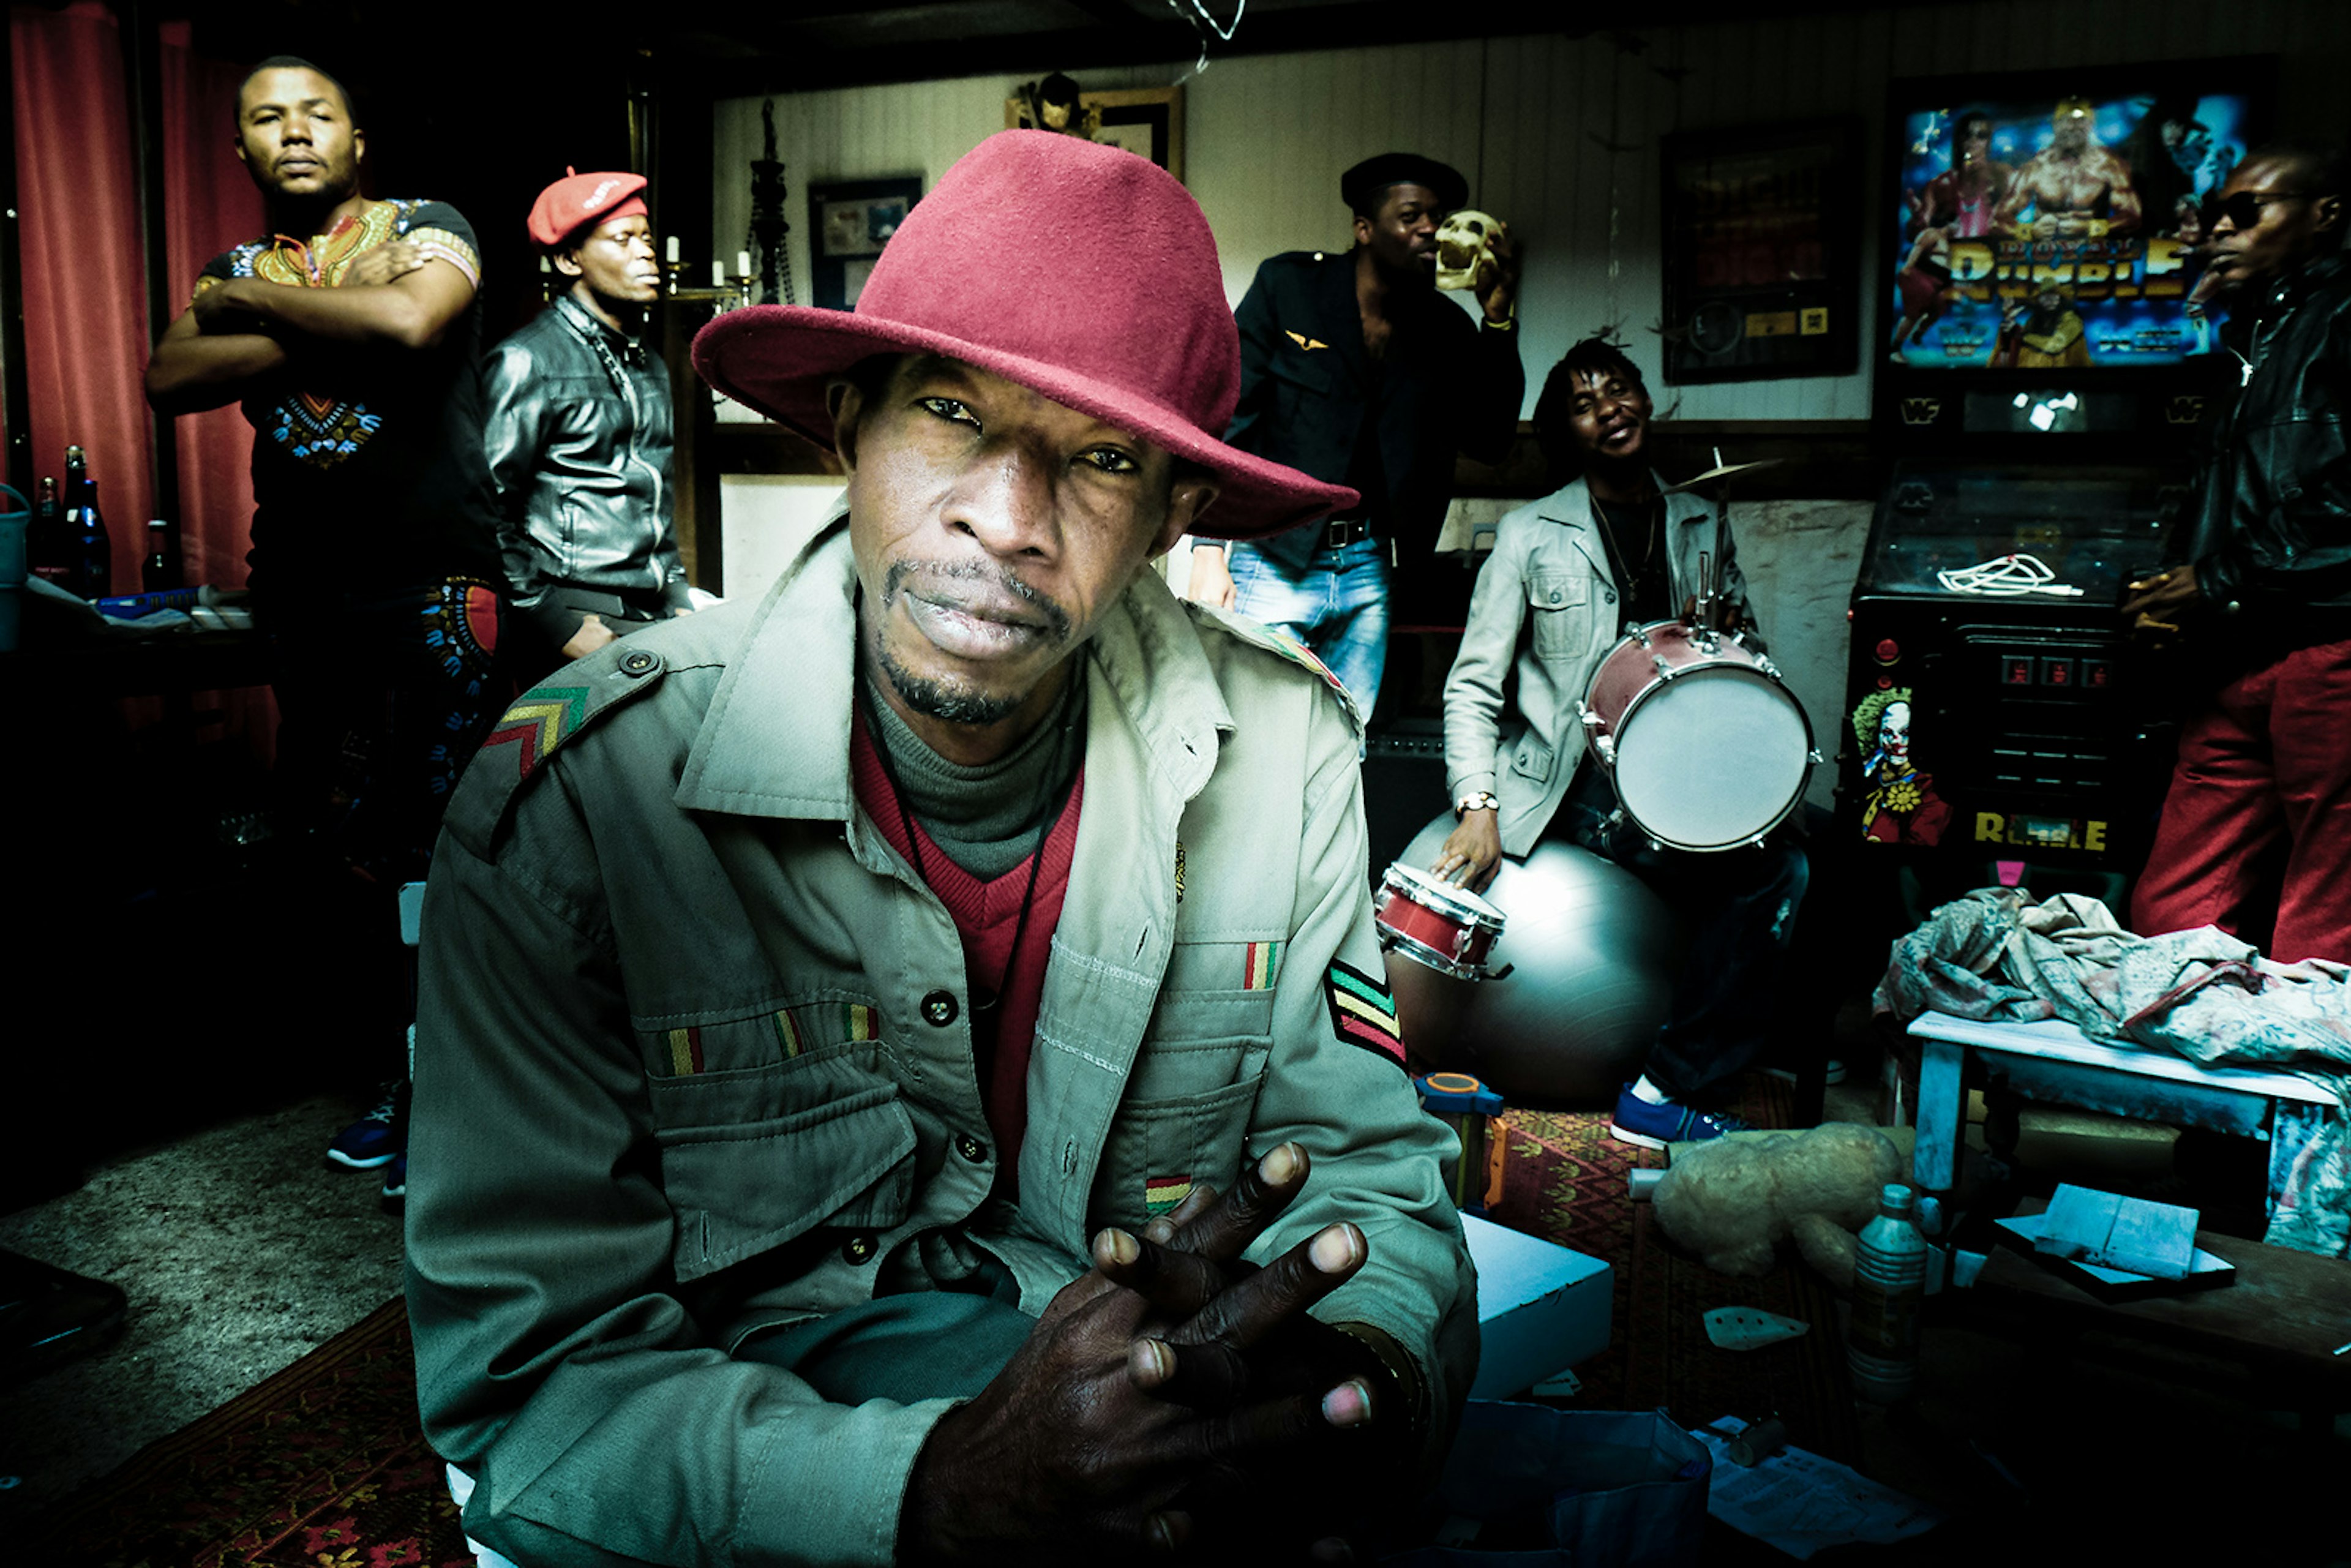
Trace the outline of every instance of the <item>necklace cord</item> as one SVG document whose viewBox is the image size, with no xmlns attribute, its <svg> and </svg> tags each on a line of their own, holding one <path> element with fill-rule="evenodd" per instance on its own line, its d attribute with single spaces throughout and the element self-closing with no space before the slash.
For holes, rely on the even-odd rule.
<svg viewBox="0 0 2351 1568">
<path fill-rule="evenodd" d="M 1046 842 L 1066 807 L 1073 778 L 1058 790 L 1059 801 L 1055 801 L 1057 778 L 1076 717 L 1076 697 L 1064 698 L 1067 708 L 1048 758 L 1037 808 L 1042 818 L 1030 856 L 1029 875 L 1004 967 L 1007 978 L 1018 960 L 1040 878 Z M 892 791 L 916 873 L 927 887 L 931 885 L 921 841 L 873 703 L 869 697 L 862 698 L 870 737 Z M 1005 988 L 1001 982 L 986 1000 L 973 999 L 974 1011 L 987 1012 L 997 1007 Z"/>
</svg>

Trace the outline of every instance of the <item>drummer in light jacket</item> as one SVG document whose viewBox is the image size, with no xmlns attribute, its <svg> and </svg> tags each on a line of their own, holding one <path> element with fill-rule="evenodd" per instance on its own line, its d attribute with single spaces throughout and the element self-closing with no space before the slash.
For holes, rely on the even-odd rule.
<svg viewBox="0 0 2351 1568">
<path fill-rule="evenodd" d="M 1507 514 L 1474 590 L 1466 632 L 1445 688 L 1445 758 L 1458 825 L 1430 870 L 1477 891 L 1490 883 L 1503 854 L 1523 859 L 1544 838 L 1565 839 L 1634 872 L 1669 903 L 1692 937 L 1669 1012 L 1635 1082 L 1623 1089 L 1610 1129 L 1618 1139 L 1645 1147 L 1713 1138 L 1743 1124 L 1697 1103 L 1752 1062 L 1767 1044 L 1774 1008 L 1773 981 L 1792 939 L 1809 871 L 1796 831 L 1783 825 L 1757 844 L 1703 853 L 1658 847 L 1618 814 L 1614 783 L 1589 756 L 1577 707 L 1625 626 L 1683 618 L 1699 592 L 1702 554 L 1716 549 L 1711 510 L 1690 494 L 1666 495 L 1644 452 L 1653 406 L 1639 371 L 1614 344 L 1594 338 L 1574 346 L 1550 374 L 1533 418 L 1542 449 L 1582 466 L 1583 476 L 1549 497 Z M 1727 534 L 1721 541 L 1716 625 L 1757 638 L 1745 585 Z M 1520 726 L 1502 727 L 1505 681 L 1515 666 Z"/>
</svg>

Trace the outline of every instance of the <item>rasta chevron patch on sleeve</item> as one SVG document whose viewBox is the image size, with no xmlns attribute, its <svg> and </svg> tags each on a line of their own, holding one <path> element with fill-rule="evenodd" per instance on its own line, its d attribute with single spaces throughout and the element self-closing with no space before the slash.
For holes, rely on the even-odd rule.
<svg viewBox="0 0 2351 1568">
<path fill-rule="evenodd" d="M 1342 962 L 1334 961 L 1328 971 L 1327 992 L 1334 1032 L 1339 1040 L 1362 1046 L 1393 1060 L 1400 1068 L 1405 1064 L 1405 1055 L 1393 995 L 1384 984 Z"/>
<path fill-rule="evenodd" d="M 589 689 L 584 686 L 541 686 L 526 693 L 509 708 L 483 741 L 483 749 L 511 743 L 519 748 L 517 777 L 526 780 L 585 717 Z"/>
</svg>

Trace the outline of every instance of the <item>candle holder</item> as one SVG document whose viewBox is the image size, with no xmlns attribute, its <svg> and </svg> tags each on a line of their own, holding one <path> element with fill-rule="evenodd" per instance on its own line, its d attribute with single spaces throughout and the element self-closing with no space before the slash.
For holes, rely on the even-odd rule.
<svg viewBox="0 0 2351 1568">
<path fill-rule="evenodd" d="M 764 155 L 751 162 L 751 214 L 747 236 L 755 256 L 761 299 L 768 303 L 796 304 L 785 245 L 790 226 L 784 213 L 788 195 L 784 164 L 778 158 L 773 117 L 774 100 L 770 97 L 763 105 Z"/>
<path fill-rule="evenodd" d="M 755 280 L 747 276 L 703 286 L 685 285 L 682 280 L 688 265 L 681 262 L 664 263 L 664 299 L 683 303 L 704 303 L 711 305 L 717 311 L 730 310 L 751 303 Z"/>
</svg>

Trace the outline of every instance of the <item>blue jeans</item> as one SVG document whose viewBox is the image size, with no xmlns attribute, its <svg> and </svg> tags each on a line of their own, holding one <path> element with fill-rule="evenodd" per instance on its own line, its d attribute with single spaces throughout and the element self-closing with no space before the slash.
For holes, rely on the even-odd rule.
<svg viewBox="0 0 2351 1568">
<path fill-rule="evenodd" d="M 1381 538 L 1368 538 L 1334 549 L 1319 549 L 1302 575 L 1293 576 L 1247 544 L 1235 544 L 1229 564 L 1236 589 L 1237 610 L 1294 638 L 1332 670 L 1369 720 L 1376 701 L 1385 660 L 1388 629 L 1388 544 Z"/>
<path fill-rule="evenodd" d="M 1777 1017 L 1779 978 L 1786 969 L 1811 866 L 1801 840 L 1802 810 L 1756 845 L 1705 853 L 1655 848 L 1637 826 L 1608 821 L 1616 807 L 1612 787 L 1595 768 L 1585 767 L 1575 780 L 1544 836 L 1563 837 L 1638 875 L 1671 906 L 1689 936 L 1689 948 L 1676 979 L 1671 1007 L 1644 1064 L 1646 1075 L 1672 1099 L 1683 1101 L 1723 1082 L 1752 1063 L 1770 1044 Z"/>
</svg>

